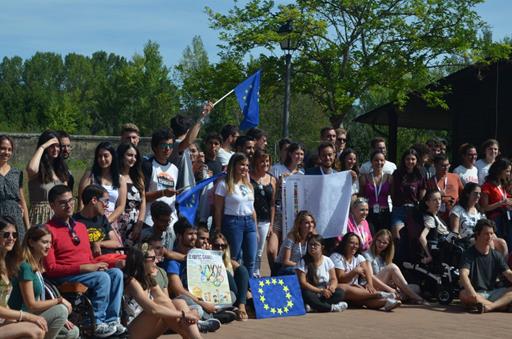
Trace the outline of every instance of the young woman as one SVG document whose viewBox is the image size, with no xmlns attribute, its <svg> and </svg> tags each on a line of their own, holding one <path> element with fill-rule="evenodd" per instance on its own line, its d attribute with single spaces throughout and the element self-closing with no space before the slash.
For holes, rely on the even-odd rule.
<svg viewBox="0 0 512 339">
<path fill-rule="evenodd" d="M 124 274 L 125 289 L 126 301 L 125 302 L 129 317 L 128 322 L 128 326 L 130 337 L 137 338 L 156 338 L 163 334 L 167 329 L 171 329 L 185 338 L 201 338 L 197 325 L 198 316 L 189 310 L 184 300 L 171 300 L 168 295 L 165 295 L 152 276 L 158 270 L 155 261 L 156 258 L 154 250 L 148 248 L 147 242 L 142 245 L 142 251 L 132 247 L 128 252 Z"/>
<path fill-rule="evenodd" d="M 377 289 L 396 294 L 400 292 L 407 297 L 410 302 L 416 304 L 425 304 L 425 300 L 410 288 L 399 267 L 392 262 L 394 258 L 394 245 L 391 232 L 385 228 L 377 232 L 369 250 L 363 253 L 363 255 L 369 263 L 372 270 L 374 284 Z"/>
<path fill-rule="evenodd" d="M 125 209 L 127 194 L 127 187 L 125 179 L 120 175 L 117 155 L 111 143 L 109 142 L 102 142 L 96 147 L 93 165 L 91 171 L 87 170 L 84 174 L 80 182 L 78 193 L 79 201 L 79 209 L 83 209 L 83 203 L 80 197 L 85 187 L 91 184 L 97 184 L 104 187 L 109 192 L 109 200 L 106 214 L 110 223 L 115 223 Z"/>
<path fill-rule="evenodd" d="M 486 178 L 488 174 L 490 167 L 496 160 L 499 154 L 499 144 L 497 140 L 493 139 L 489 139 L 483 142 L 481 147 L 484 157 L 478 160 L 475 164 L 478 170 L 478 182 L 480 185 L 484 184 Z"/>
<path fill-rule="evenodd" d="M 510 161 L 506 159 L 501 159 L 495 161 L 491 166 L 485 182 L 481 188 L 482 192 L 479 203 L 482 211 L 486 213 L 487 218 L 492 220 L 496 223 L 497 229 L 497 236 L 506 240 L 508 247 L 510 248 L 512 244 L 512 232 L 507 228 L 510 228 L 511 219 L 512 199 L 509 198 L 506 189 L 506 185 L 510 176 L 512 167 Z"/>
<path fill-rule="evenodd" d="M 246 309 L 247 294 L 249 286 L 249 275 L 247 269 L 236 261 L 231 259 L 230 250 L 227 240 L 221 233 L 217 233 L 214 237 L 212 243 L 212 250 L 223 251 L 223 261 L 228 273 L 228 277 L 230 289 L 235 294 L 237 299 L 234 304 L 238 309 L 236 311 L 238 320 L 243 321 L 248 320 L 248 315 Z"/>
<path fill-rule="evenodd" d="M 316 223 L 312 214 L 304 210 L 298 213 L 295 219 L 293 228 L 288 234 L 286 238 L 281 245 L 277 259 L 273 269 L 272 275 L 287 275 L 294 274 L 296 267 L 300 262 L 301 259 L 306 255 L 307 249 L 307 240 L 310 234 L 316 233 Z"/>
<path fill-rule="evenodd" d="M 51 246 L 52 236 L 46 227 L 34 226 L 28 230 L 21 246 L 21 262 L 17 276 L 12 280 L 13 290 L 10 297 L 9 303 L 10 309 L 21 310 L 39 315 L 46 320 L 48 327 L 48 331 L 45 336 L 46 339 L 51 339 L 56 338 L 59 334 L 59 338 L 74 339 L 79 337 L 79 329 L 67 320 L 72 308 L 71 304 L 65 299 L 61 297 L 54 299 L 45 299 L 43 273 L 43 258 L 48 255 L 48 252 Z"/>
<path fill-rule="evenodd" d="M 368 250 L 369 247 L 372 242 L 372 233 L 366 218 L 368 215 L 368 201 L 364 198 L 358 198 L 352 202 L 349 217 L 347 224 L 347 232 L 355 233 L 361 241 L 361 250 L 364 251 Z"/>
<path fill-rule="evenodd" d="M 233 258 L 238 261 L 243 253 L 243 261 L 248 270 L 251 277 L 254 273 L 257 250 L 256 213 L 254 206 L 254 193 L 249 176 L 249 162 L 247 157 L 242 153 L 235 153 L 231 158 L 228 164 L 226 177 L 218 183 L 215 192 L 214 202 L 215 208 L 215 232 L 224 234 L 228 240 Z"/>
<path fill-rule="evenodd" d="M 478 170 L 475 165 L 477 158 L 478 154 L 475 146 L 465 143 L 460 146 L 459 151 L 459 155 L 461 159 L 461 165 L 457 166 L 452 172 L 460 176 L 463 186 L 469 182 L 478 183 Z"/>
<path fill-rule="evenodd" d="M 126 240 L 137 241 L 144 221 L 146 205 L 144 181 L 144 177 L 141 166 L 142 160 L 140 153 L 137 147 L 130 143 L 121 143 L 117 149 L 117 154 L 120 164 L 119 168 L 120 174 L 126 183 L 127 194 L 124 213 L 118 218 L 118 227 L 121 238 L 126 244 Z"/>
<path fill-rule="evenodd" d="M 351 148 L 347 148 L 341 153 L 339 157 L 340 167 L 341 171 L 345 171 L 350 170 L 352 175 L 352 193 L 354 197 L 358 192 L 359 194 L 360 186 L 358 179 L 359 171 L 359 167 L 357 161 L 357 155 L 355 151 Z"/>
<path fill-rule="evenodd" d="M 301 287 L 304 303 L 316 312 L 341 312 L 348 308 L 347 303 L 343 302 L 344 295 L 344 291 L 338 287 L 338 282 L 332 260 L 328 257 L 323 255 L 324 246 L 323 239 L 320 235 L 312 235 L 308 242 L 308 249 L 306 254 L 297 267 L 296 271 Z"/>
<path fill-rule="evenodd" d="M 480 185 L 473 183 L 469 183 L 465 185 L 460 197 L 459 202 L 456 206 L 454 206 L 450 213 L 450 225 L 451 231 L 459 235 L 460 239 L 466 239 L 473 243 L 474 229 L 478 220 L 485 218 L 484 214 L 480 212 L 478 204 L 482 191 Z M 506 242 L 502 239 L 497 237 L 493 240 L 492 247 L 499 251 L 506 257 L 508 256 L 508 248 Z"/>
<path fill-rule="evenodd" d="M 62 184 L 69 185 L 69 172 L 65 162 L 61 154 L 61 147 L 57 134 L 52 131 L 45 131 L 39 137 L 36 150 L 26 168 L 29 182 L 28 185 L 30 204 L 29 218 L 32 225 L 45 223 L 50 219 L 53 214 L 48 202 L 48 193 L 55 185 Z"/>
<path fill-rule="evenodd" d="M 8 308 L 8 302 L 12 290 L 12 286 L 9 277 L 15 275 L 18 268 L 17 253 L 18 253 L 17 236 L 18 234 L 12 218 L 8 217 L 0 217 L 0 334 L 1 338 L 32 338 L 43 339 L 48 329 L 46 321 L 43 317 L 24 312 L 20 310 L 12 310 Z"/>
<path fill-rule="evenodd" d="M 419 242 L 423 251 L 421 262 L 425 264 L 432 262 L 433 258 L 430 249 L 429 243 L 437 243 L 439 239 L 439 236 L 445 236 L 449 234 L 448 228 L 447 227 L 438 215 L 439 210 L 441 206 L 441 192 L 434 190 L 428 190 L 425 195 L 420 205 L 420 209 L 423 214 L 422 221 L 423 219 L 423 228 L 419 236 Z"/>
<path fill-rule="evenodd" d="M 390 213 L 388 199 L 390 195 L 392 180 L 392 176 L 383 172 L 383 167 L 386 161 L 384 153 L 379 150 L 372 152 L 370 159 L 372 166 L 372 171 L 368 174 L 361 175 L 359 182 L 362 196 L 368 200 L 369 204 L 369 214 L 367 218 L 372 225 L 375 231 L 390 228 Z"/>
<path fill-rule="evenodd" d="M 305 149 L 303 145 L 299 143 L 291 143 L 286 150 L 286 156 L 283 165 L 277 164 L 272 167 L 271 173 L 275 178 L 279 179 L 284 176 L 285 177 L 294 174 L 304 174 L 303 164 Z"/>
<path fill-rule="evenodd" d="M 5 216 L 9 216 L 13 218 L 20 238 L 23 238 L 25 232 L 30 226 L 29 216 L 23 190 L 23 172 L 16 168 L 11 167 L 9 163 L 12 157 L 14 150 L 14 144 L 12 139 L 5 135 L 0 135 L 0 215 Z"/>
<path fill-rule="evenodd" d="M 398 168 L 393 174 L 391 189 L 391 195 L 393 204 L 393 208 L 391 216 L 391 222 L 392 232 L 394 239 L 400 239 L 400 230 L 406 226 L 406 221 L 410 216 L 414 209 L 419 203 L 425 194 L 425 189 L 426 185 L 424 177 L 422 176 L 418 166 L 418 157 L 417 152 L 413 149 L 408 149 L 402 156 L 400 164 Z"/>
<path fill-rule="evenodd" d="M 272 228 L 274 223 L 275 211 L 275 202 L 276 180 L 272 175 L 268 174 L 270 168 L 271 160 L 270 155 L 264 151 L 257 149 L 252 159 L 252 163 L 250 175 L 252 184 L 254 191 L 254 206 L 257 218 L 258 242 L 256 260 L 255 276 L 260 276 L 260 269 L 263 252 L 268 235 L 272 233 Z"/>
<path fill-rule="evenodd" d="M 334 264 L 336 274 L 339 284 L 338 286 L 345 291 L 345 300 L 359 306 L 365 306 L 372 309 L 381 309 L 389 311 L 401 305 L 400 301 L 396 299 L 393 293 L 377 291 L 373 284 L 373 278 L 371 269 L 368 263 L 360 253 L 360 239 L 355 233 L 347 233 L 343 238 L 337 249 L 330 257 Z"/>
</svg>

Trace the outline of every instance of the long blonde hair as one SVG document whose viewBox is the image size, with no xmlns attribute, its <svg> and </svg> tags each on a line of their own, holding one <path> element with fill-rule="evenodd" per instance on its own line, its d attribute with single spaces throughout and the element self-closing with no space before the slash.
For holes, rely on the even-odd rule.
<svg viewBox="0 0 512 339">
<path fill-rule="evenodd" d="M 227 240 L 223 234 L 221 233 L 217 233 L 213 238 L 212 244 L 214 244 L 217 239 L 219 239 L 223 241 L 226 246 L 223 252 L 223 261 L 224 265 L 226 268 L 226 270 L 233 274 L 234 270 L 231 262 L 231 258 L 229 245 Z"/>
<path fill-rule="evenodd" d="M 36 225 L 28 229 L 23 240 L 21 248 L 21 252 L 22 260 L 26 261 L 32 268 L 33 272 L 44 272 L 43 259 L 42 257 L 38 262 L 35 258 L 32 252 L 33 250 L 30 245 L 30 241 L 34 242 L 39 241 L 42 237 L 52 233 L 44 226 L 40 225 Z"/>
<path fill-rule="evenodd" d="M 311 217 L 316 229 L 316 221 L 314 217 L 310 212 L 306 210 L 303 210 L 297 213 L 293 227 L 288 234 L 288 237 L 294 241 L 294 242 L 298 242 L 304 240 L 306 239 L 301 239 L 300 231 L 300 227 L 301 223 L 305 220 L 306 217 Z"/>
<path fill-rule="evenodd" d="M 243 161 L 249 161 L 246 155 L 242 153 L 236 153 L 231 156 L 227 168 L 227 174 L 225 178 L 227 189 L 227 193 L 233 193 L 235 188 L 236 182 L 236 172 L 235 174 L 237 164 Z M 241 180 L 242 180 L 243 184 L 247 186 L 251 192 L 253 192 L 253 188 L 250 182 L 249 176 L 242 176 Z"/>
<path fill-rule="evenodd" d="M 392 263 L 394 256 L 395 252 L 393 239 L 392 235 L 390 231 L 386 229 L 381 229 L 376 233 L 374 238 L 370 247 L 371 252 L 375 255 L 377 255 L 376 243 L 378 238 L 382 236 L 387 236 L 389 241 L 389 243 L 385 250 L 380 253 L 379 256 L 381 256 L 384 260 L 385 264 L 388 265 Z"/>
</svg>

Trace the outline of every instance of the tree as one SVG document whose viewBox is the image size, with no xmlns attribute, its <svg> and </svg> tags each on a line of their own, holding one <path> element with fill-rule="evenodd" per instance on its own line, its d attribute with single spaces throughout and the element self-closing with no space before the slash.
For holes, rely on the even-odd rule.
<svg viewBox="0 0 512 339">
<path fill-rule="evenodd" d="M 353 106 L 377 85 L 387 89 L 387 100 L 403 99 L 411 89 L 419 89 L 434 79 L 429 69 L 444 66 L 456 56 L 463 60 L 470 61 L 471 53 L 478 48 L 477 32 L 479 27 L 485 26 L 474 10 L 475 5 L 483 0 L 298 0 L 292 5 L 277 5 L 272 0 L 250 0 L 243 6 L 235 5 L 227 14 L 217 13 L 207 8 L 212 27 L 220 31 L 220 38 L 225 41 L 224 54 L 243 56 L 256 47 L 263 47 L 273 51 L 281 39 L 277 32 L 279 26 L 291 19 L 296 30 L 291 36 L 300 40 L 300 48 L 293 62 L 295 71 L 294 84 L 296 89 L 313 97 L 325 111 L 334 127 L 339 126 Z"/>
</svg>

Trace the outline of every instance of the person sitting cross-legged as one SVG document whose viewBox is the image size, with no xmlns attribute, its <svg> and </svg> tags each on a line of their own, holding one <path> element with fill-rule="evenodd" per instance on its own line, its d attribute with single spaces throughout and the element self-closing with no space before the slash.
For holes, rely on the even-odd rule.
<svg viewBox="0 0 512 339">
<path fill-rule="evenodd" d="M 108 269 L 108 263 L 95 261 L 91 249 L 87 228 L 83 223 L 75 222 L 72 218 L 74 206 L 74 200 L 70 188 L 64 185 L 56 185 L 50 191 L 48 195 L 49 204 L 54 213 L 54 217 L 47 222 L 46 226 L 52 235 L 52 245 L 44 261 L 45 274 L 57 284 L 61 284 L 65 282 L 78 282 L 88 287 L 87 295 L 91 300 L 96 322 L 95 336 L 101 338 L 124 333 L 126 329 L 120 322 L 120 313 L 123 290 L 123 274 L 119 268 Z"/>
<path fill-rule="evenodd" d="M 493 240 L 496 229 L 496 225 L 493 221 L 486 219 L 482 219 L 477 222 L 474 230 L 475 238 L 475 244 L 466 251 L 463 256 L 460 272 L 460 282 L 463 289 L 459 295 L 461 302 L 466 305 L 475 307 L 479 313 L 506 310 L 512 312 L 512 288 L 508 287 L 498 287 L 496 283 L 498 276 L 502 275 L 510 282 L 512 282 L 512 271 L 508 266 L 505 259 L 501 253 L 491 248 L 491 244 Z"/>
</svg>

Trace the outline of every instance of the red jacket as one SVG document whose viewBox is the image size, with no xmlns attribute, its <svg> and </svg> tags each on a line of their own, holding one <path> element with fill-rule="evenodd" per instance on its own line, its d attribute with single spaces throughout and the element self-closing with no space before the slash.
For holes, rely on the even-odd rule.
<svg viewBox="0 0 512 339">
<path fill-rule="evenodd" d="M 52 246 L 44 260 L 44 266 L 46 271 L 46 275 L 50 278 L 59 278 L 67 276 L 80 274 L 80 265 L 86 264 L 95 263 L 91 249 L 87 229 L 85 225 L 70 219 L 70 223 L 81 242 L 77 245 L 73 244 L 71 232 L 65 223 L 53 217 L 46 225 L 52 235 Z"/>
</svg>

